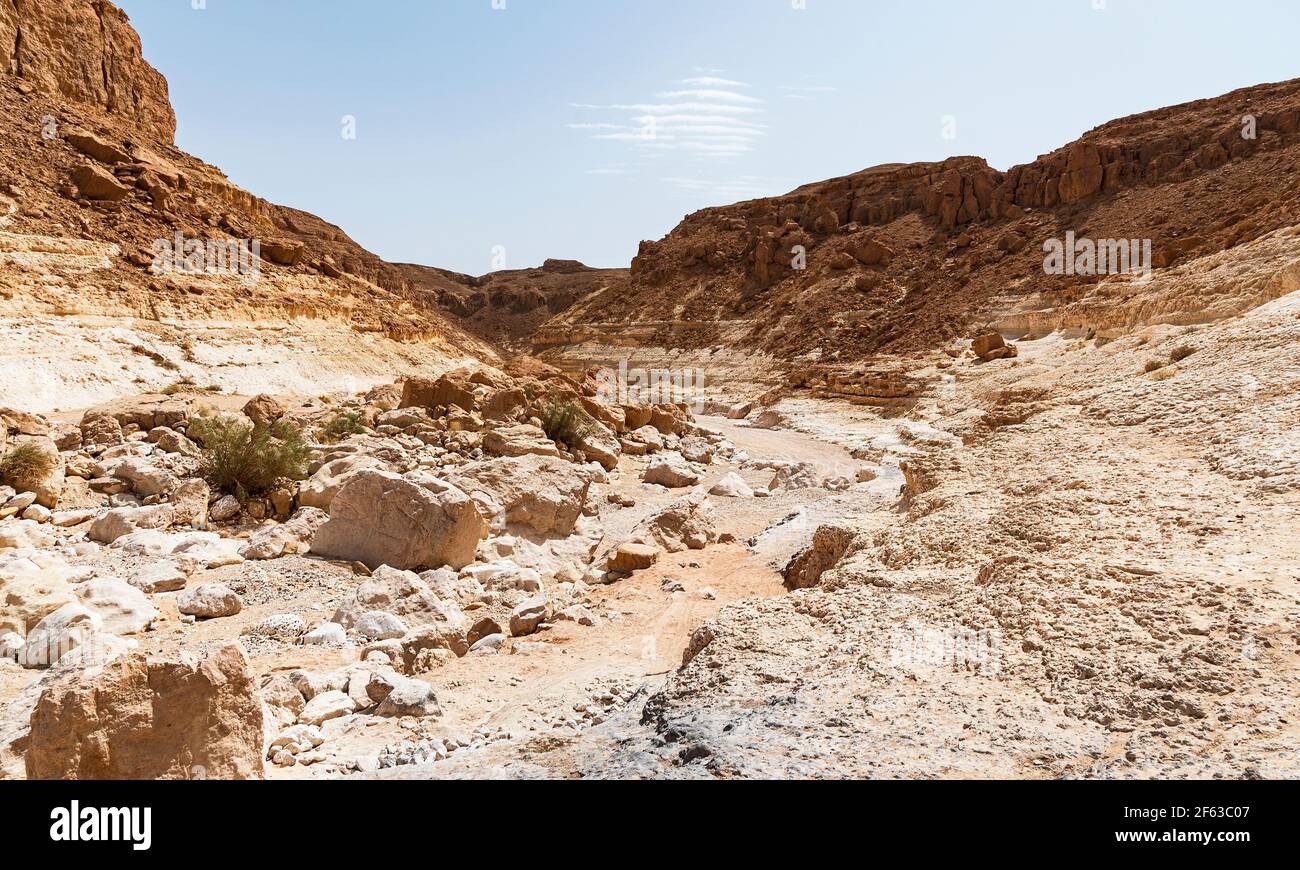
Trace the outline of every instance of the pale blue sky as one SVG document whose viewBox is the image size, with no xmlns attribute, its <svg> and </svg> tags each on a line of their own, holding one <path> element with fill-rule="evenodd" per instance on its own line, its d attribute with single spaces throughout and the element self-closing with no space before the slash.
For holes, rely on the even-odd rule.
<svg viewBox="0 0 1300 870">
<path fill-rule="evenodd" d="M 1292 0 L 1107 0 L 1100 11 L 1088 0 L 806 0 L 806 10 L 791 0 L 508 0 L 501 11 L 489 0 L 209 0 L 197 11 L 190 0 L 118 0 L 142 35 L 146 57 L 169 78 L 182 148 L 221 167 L 237 183 L 270 200 L 318 213 L 385 258 L 481 274 L 491 269 L 493 247 L 504 246 L 508 268 L 538 265 L 545 257 L 574 258 L 596 266 L 626 266 L 642 238 L 658 239 L 695 209 L 783 191 L 878 164 L 978 154 L 1000 169 L 1028 161 L 1115 117 L 1300 75 L 1300 4 Z M 356 140 L 339 135 L 345 114 L 357 118 Z M 942 137 L 944 117 L 956 118 L 956 139 Z M 658 118 L 647 139 L 645 118 Z"/>
</svg>

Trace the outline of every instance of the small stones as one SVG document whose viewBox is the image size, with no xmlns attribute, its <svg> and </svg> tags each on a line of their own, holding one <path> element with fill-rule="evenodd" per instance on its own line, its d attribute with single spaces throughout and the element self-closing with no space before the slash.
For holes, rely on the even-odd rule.
<svg viewBox="0 0 1300 870">
<path fill-rule="evenodd" d="M 324 755 L 313 751 L 324 743 L 325 739 L 320 728 L 314 725 L 299 724 L 291 726 L 280 733 L 271 744 L 267 757 L 278 767 L 289 767 L 299 764 L 307 765 L 324 760 Z"/>
<path fill-rule="evenodd" d="M 438 739 L 427 739 L 418 741 L 406 741 L 386 747 L 379 755 L 377 761 L 377 769 L 390 769 L 398 767 L 433 763 L 444 759 L 456 749 L 455 745 Z"/>
</svg>

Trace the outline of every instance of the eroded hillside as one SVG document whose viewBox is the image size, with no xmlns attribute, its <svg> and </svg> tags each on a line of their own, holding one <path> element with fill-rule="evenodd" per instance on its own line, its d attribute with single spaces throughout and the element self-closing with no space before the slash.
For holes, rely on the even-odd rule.
<svg viewBox="0 0 1300 870">
<path fill-rule="evenodd" d="M 635 335 L 638 344 L 699 349 L 722 343 L 788 360 L 835 362 L 932 348 L 980 327 L 1003 323 L 1008 338 L 1044 334 L 1056 325 L 1051 312 L 1068 306 L 1096 280 L 1044 274 L 1044 242 L 1072 233 L 1079 238 L 1151 240 L 1153 268 L 1162 269 L 1216 253 L 1300 221 L 1300 80 L 1254 88 L 1110 122 L 1046 157 L 1002 173 L 975 157 L 960 157 L 933 164 L 888 165 L 799 188 L 786 196 L 703 210 L 688 217 L 663 240 L 643 243 L 629 281 L 588 299 L 540 329 L 533 347 L 561 357 L 564 348 L 620 343 L 620 335 Z M 1200 314 L 1192 308 L 1155 315 L 1193 323 Z M 1021 313 L 1030 329 L 1003 319 Z M 1097 321 L 1082 326 L 1104 330 L 1112 324 Z"/>
</svg>

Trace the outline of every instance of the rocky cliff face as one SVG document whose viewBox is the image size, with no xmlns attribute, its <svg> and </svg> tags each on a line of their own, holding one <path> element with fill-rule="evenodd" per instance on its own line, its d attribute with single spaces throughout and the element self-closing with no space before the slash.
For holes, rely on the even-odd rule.
<svg viewBox="0 0 1300 870">
<path fill-rule="evenodd" d="M 130 120 L 159 140 L 171 142 L 175 133 L 176 117 L 169 101 L 167 83 L 163 76 L 143 59 L 140 40 L 124 12 L 105 0 L 0 0 L 0 51 L 7 60 L 6 70 L 39 91 L 95 107 Z"/>
<path fill-rule="evenodd" d="M 876 353 L 931 347 L 1015 312 L 1070 304 L 1096 277 L 1046 275 L 1043 243 L 1072 231 L 1078 238 L 1151 240 L 1154 269 L 1164 269 L 1259 238 L 1300 221 L 1300 182 L 1293 170 L 1300 161 L 1300 84 L 1299 80 L 1257 87 L 1110 122 L 1059 150 L 1003 173 L 976 157 L 957 157 L 938 163 L 884 166 L 799 188 L 788 195 L 692 213 L 661 242 L 643 242 L 629 281 L 591 298 L 539 329 L 534 345 L 540 350 L 596 340 L 614 343 L 630 329 L 665 347 L 707 347 L 742 326 L 746 345 L 786 358 L 856 359 Z"/>
<path fill-rule="evenodd" d="M 0 350 L 0 402 L 41 408 L 85 406 L 146 385 L 158 390 L 180 382 L 232 389 L 352 389 L 393 373 L 435 374 L 469 359 L 496 359 L 493 347 L 465 331 L 406 275 L 352 240 L 342 229 L 306 212 L 276 205 L 232 184 L 220 170 L 173 146 L 175 121 L 163 77 L 140 58 L 140 41 L 124 14 L 109 2 L 0 0 L 0 48 L 10 60 L 0 71 L 0 328 L 7 338 Z M 194 246 L 202 256 L 197 269 L 180 269 L 179 245 Z M 223 252 L 254 249 L 261 249 L 236 271 Z"/>
</svg>

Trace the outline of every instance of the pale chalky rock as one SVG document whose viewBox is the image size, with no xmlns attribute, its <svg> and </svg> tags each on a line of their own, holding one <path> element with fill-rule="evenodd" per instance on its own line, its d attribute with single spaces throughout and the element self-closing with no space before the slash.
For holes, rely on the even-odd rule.
<svg viewBox="0 0 1300 870">
<path fill-rule="evenodd" d="M 612 471 L 617 468 L 622 451 L 621 442 L 617 435 L 604 425 L 598 424 L 589 424 L 589 428 L 583 434 L 577 447 L 585 454 L 588 460 L 596 462 L 606 471 Z"/>
<path fill-rule="evenodd" d="M 672 554 L 686 550 L 701 550 L 719 539 L 716 514 L 711 503 L 706 495 L 696 492 L 677 501 L 639 528 L 641 540 L 659 545 Z"/>
<path fill-rule="evenodd" d="M 679 453 L 666 453 L 652 460 L 644 475 L 643 479 L 646 483 L 659 485 L 672 489 L 692 487 L 700 482 L 699 474 L 695 472 Z"/>
<path fill-rule="evenodd" d="M 114 635 L 132 635 L 143 631 L 160 615 L 141 590 L 117 578 L 105 577 L 88 581 L 77 592 L 82 605 L 98 614 L 102 622 L 102 630 Z"/>
<path fill-rule="evenodd" d="M 710 494 L 716 496 L 734 498 L 751 498 L 755 495 L 753 490 L 740 475 L 734 472 L 729 472 L 711 487 Z"/>
<path fill-rule="evenodd" d="M 290 642 L 295 641 L 306 629 L 306 625 L 303 619 L 295 614 L 277 614 L 266 618 L 244 630 L 244 634 L 254 636 L 270 638 Z"/>
<path fill-rule="evenodd" d="M 0 553 L 9 550 L 40 549 L 53 546 L 56 542 L 55 538 L 46 531 L 42 529 L 40 524 L 27 520 L 5 522 L 0 525 Z"/>
<path fill-rule="evenodd" d="M 524 602 L 513 610 L 510 621 L 510 632 L 513 637 L 520 637 L 530 635 L 536 632 L 541 624 L 547 620 L 551 611 L 549 599 L 545 596 L 538 596 Z"/>
<path fill-rule="evenodd" d="M 358 708 L 356 701 L 344 691 L 338 690 L 331 690 L 316 695 L 309 700 L 299 715 L 298 720 L 300 724 L 313 725 L 318 726 L 326 722 L 355 712 Z"/>
<path fill-rule="evenodd" d="M 12 496 L 0 505 L 0 520 L 20 515 L 25 510 L 36 503 L 36 495 L 33 491 Z"/>
<path fill-rule="evenodd" d="M 586 503 L 592 480 L 590 470 L 556 458 L 525 456 L 478 463 L 449 474 L 446 482 L 473 497 L 486 517 L 503 519 L 507 526 L 519 526 L 545 536 L 564 537 L 571 535 Z"/>
<path fill-rule="evenodd" d="M 25 509 L 20 518 L 42 524 L 50 522 L 53 513 L 47 508 L 40 505 L 33 504 Z"/>
<path fill-rule="evenodd" d="M 13 632 L 7 632 L 0 636 L 0 658 L 15 661 L 25 645 L 25 638 Z"/>
<path fill-rule="evenodd" d="M 369 640 L 382 640 L 402 638 L 407 634 L 408 629 L 405 623 L 395 615 L 380 611 L 371 611 L 362 615 L 356 622 L 355 629 L 358 635 Z"/>
<path fill-rule="evenodd" d="M 174 523 L 176 516 L 174 507 L 168 504 L 161 504 L 151 506 L 115 508 L 97 519 L 90 528 L 89 533 L 91 540 L 108 544 L 139 529 L 155 530 L 167 528 Z"/>
<path fill-rule="evenodd" d="M 347 634 L 343 626 L 333 622 L 327 622 L 301 636 L 300 643 L 307 645 L 342 646 L 347 643 Z"/>
<path fill-rule="evenodd" d="M 441 710 L 435 693 L 432 687 L 418 680 L 403 679 L 389 691 L 383 701 L 375 711 L 376 715 L 388 717 L 412 717 L 423 718 L 441 715 Z"/>
<path fill-rule="evenodd" d="M 382 464 L 372 457 L 360 455 L 344 457 L 328 462 L 320 468 L 307 480 L 300 483 L 298 491 L 298 502 L 300 506 L 314 508 L 328 512 L 337 494 L 357 473 L 367 470 L 382 469 Z"/>
<path fill-rule="evenodd" d="M 131 457 L 116 463 L 106 469 L 107 475 L 128 482 L 135 493 L 141 496 L 165 495 L 171 493 L 179 483 L 173 474 L 150 459 L 139 457 Z"/>
<path fill-rule="evenodd" d="M 238 614 L 242 609 L 242 601 L 234 591 L 220 583 L 210 583 L 182 593 L 177 599 L 178 608 L 180 613 L 206 619 L 229 617 Z"/>
<path fill-rule="evenodd" d="M 24 668 L 33 669 L 52 667 L 66 655 L 86 644 L 94 642 L 95 637 L 102 632 L 102 619 L 98 614 L 79 603 L 70 603 L 62 606 L 44 618 L 27 634 L 23 649 L 19 652 L 18 661 Z"/>
<path fill-rule="evenodd" d="M 155 594 L 182 590 L 187 586 L 188 575 L 176 561 L 160 561 L 146 566 L 129 578 L 130 584 L 148 594 Z"/>
<path fill-rule="evenodd" d="M 71 528 L 93 520 L 97 517 L 98 512 L 92 509 L 76 509 L 56 512 L 51 515 L 51 522 L 54 526 L 64 528 Z"/>
<path fill-rule="evenodd" d="M 307 507 L 297 511 L 289 521 L 261 529 L 238 551 L 246 560 L 270 560 L 284 556 L 308 552 L 318 529 L 328 521 L 329 517 L 325 512 L 315 508 Z"/>
<path fill-rule="evenodd" d="M 75 601 L 72 582 L 81 579 L 85 569 L 72 569 L 59 558 L 6 556 L 0 550 L 0 630 L 24 635 L 40 621 L 63 606 Z"/>
<path fill-rule="evenodd" d="M 187 524 L 196 529 L 206 528 L 208 521 L 208 504 L 210 497 L 210 489 L 206 483 L 198 479 L 190 479 L 179 484 L 173 491 L 169 499 L 176 512 L 176 524 Z"/>
<path fill-rule="evenodd" d="M 555 443 L 549 439 L 543 430 L 534 426 L 526 424 L 500 428 L 484 433 L 483 446 L 484 451 L 493 455 L 505 457 L 517 457 L 530 455 L 558 457 L 559 452 Z"/>
<path fill-rule="evenodd" d="M 609 558 L 607 564 L 608 570 L 619 573 L 629 574 L 652 567 L 659 559 L 661 552 L 660 548 L 650 545 L 632 542 L 620 545 Z"/>
<path fill-rule="evenodd" d="M 687 461 L 707 465 L 712 463 L 716 448 L 712 444 L 700 436 L 692 435 L 682 439 L 678 450 Z"/>
<path fill-rule="evenodd" d="M 203 660 L 183 656 L 179 661 L 160 661 L 130 654 L 96 669 L 71 671 L 40 696 L 32 718 L 26 762 L 27 779 L 129 780 L 260 779 L 264 774 L 265 721 L 255 675 L 238 643 L 216 648 Z"/>
<path fill-rule="evenodd" d="M 400 569 L 451 567 L 458 570 L 473 561 L 476 548 L 487 531 L 487 526 L 476 503 L 462 491 L 451 489 L 438 493 L 387 472 L 369 470 L 358 473 L 340 490 L 331 504 L 330 519 L 316 532 L 311 548 L 312 552 L 327 557 L 361 562 L 372 569 L 385 565 Z"/>
</svg>

